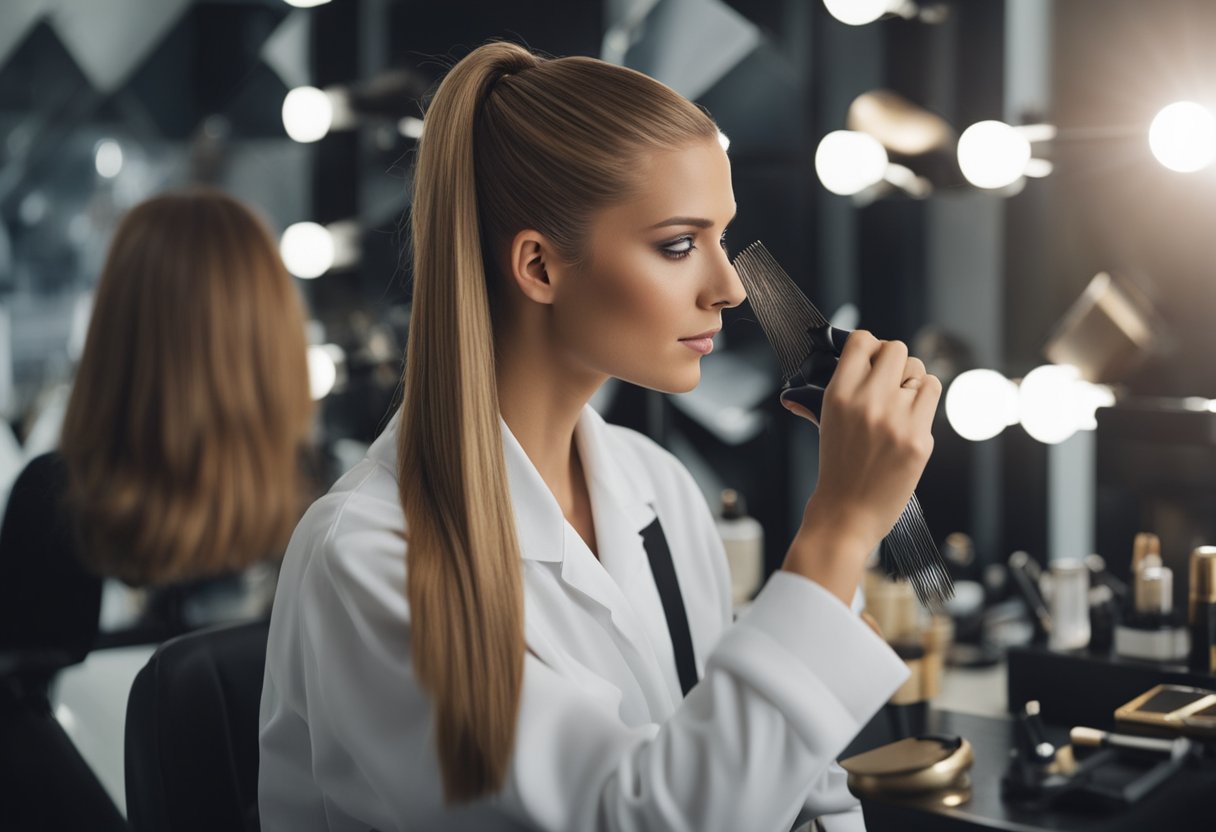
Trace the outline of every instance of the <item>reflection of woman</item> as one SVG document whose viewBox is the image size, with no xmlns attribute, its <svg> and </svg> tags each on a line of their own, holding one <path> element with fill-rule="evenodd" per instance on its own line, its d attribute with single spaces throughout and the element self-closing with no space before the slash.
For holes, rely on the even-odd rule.
<svg viewBox="0 0 1216 832">
<path fill-rule="evenodd" d="M 303 505 L 299 460 L 311 424 L 302 305 L 273 240 L 261 222 L 243 204 L 217 191 L 196 190 L 157 197 L 130 210 L 118 229 L 97 289 L 91 324 L 66 415 L 59 452 L 33 460 L 15 484 L 0 537 L 0 643 L 8 647 L 62 650 L 79 660 L 96 637 L 101 577 L 110 576 L 172 596 L 167 587 L 232 573 L 281 552 Z"/>
<path fill-rule="evenodd" d="M 362 461 L 306 513 L 287 551 L 273 614 L 262 703 L 260 803 L 264 830 L 445 829 L 785 830 L 804 802 L 833 828 L 862 825 L 834 759 L 905 676 L 903 664 L 849 609 L 867 554 L 894 524 L 925 464 L 940 386 L 902 346 L 859 333 L 851 337 L 825 402 L 820 483 L 784 564 L 739 623 L 731 625 L 728 570 L 712 518 L 691 476 L 673 457 L 637 433 L 605 424 L 585 403 L 609 376 L 671 393 L 693 388 L 722 311 L 745 297 L 720 242 L 735 210 L 728 163 L 713 122 L 697 107 L 645 75 L 587 58 L 541 59 L 516 46 L 490 43 L 459 62 L 440 86 L 426 115 L 411 203 L 415 287 L 402 412 Z M 673 617 L 656 556 L 659 536 L 667 543 L 683 608 Z"/>
</svg>

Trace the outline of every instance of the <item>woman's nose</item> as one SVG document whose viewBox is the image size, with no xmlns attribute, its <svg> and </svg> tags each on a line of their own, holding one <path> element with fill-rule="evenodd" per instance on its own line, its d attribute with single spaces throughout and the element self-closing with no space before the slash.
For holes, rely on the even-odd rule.
<svg viewBox="0 0 1216 832">
<path fill-rule="evenodd" d="M 741 304 L 746 298 L 746 292 L 737 271 L 730 261 L 728 253 L 722 248 L 720 257 L 716 258 L 713 267 L 714 273 L 710 286 L 710 291 L 713 297 L 712 306 L 719 308 L 732 308 Z"/>
</svg>

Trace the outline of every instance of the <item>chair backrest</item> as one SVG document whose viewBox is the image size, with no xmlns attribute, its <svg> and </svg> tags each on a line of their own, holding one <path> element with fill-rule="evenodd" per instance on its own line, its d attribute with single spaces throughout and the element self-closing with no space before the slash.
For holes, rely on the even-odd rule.
<svg viewBox="0 0 1216 832">
<path fill-rule="evenodd" d="M 125 771 L 128 819 L 135 832 L 202 832 L 257 832 L 258 722 L 269 622 L 259 622 L 214 628 L 180 636 L 162 644 L 134 680 L 128 702 L 125 733 Z"/>
</svg>

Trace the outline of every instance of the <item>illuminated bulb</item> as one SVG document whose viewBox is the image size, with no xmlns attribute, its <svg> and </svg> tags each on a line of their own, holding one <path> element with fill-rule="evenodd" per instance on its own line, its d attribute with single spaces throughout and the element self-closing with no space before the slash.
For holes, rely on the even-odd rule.
<svg viewBox="0 0 1216 832">
<path fill-rule="evenodd" d="M 960 168 L 965 178 L 976 187 L 991 189 L 1005 188 L 1021 179 L 1031 158 L 1030 142 L 1023 134 L 1009 125 L 999 121 L 982 121 L 970 126 L 959 138 L 957 152 Z"/>
<path fill-rule="evenodd" d="M 416 140 L 422 137 L 424 124 L 423 120 L 412 116 L 406 116 L 399 120 L 398 125 L 398 130 L 402 136 Z"/>
<path fill-rule="evenodd" d="M 885 149 L 877 140 L 868 134 L 855 131 L 838 130 L 827 134 L 821 141 L 815 154 L 815 165 L 817 173 L 824 187 L 833 193 L 846 196 L 856 194 L 882 181 L 888 166 L 888 159 Z"/>
<path fill-rule="evenodd" d="M 314 87 L 298 87 L 289 91 L 283 102 L 282 109 L 282 119 L 286 131 L 293 140 L 303 143 L 315 142 L 327 135 L 333 123 L 334 115 L 332 102 L 326 92 Z"/>
<path fill-rule="evenodd" d="M 965 372 L 956 377 L 946 394 L 945 403 L 945 413 L 952 428 L 963 438 L 973 441 L 981 441 L 995 437 L 1008 426 L 1017 422 L 1019 418 L 1019 401 L 1017 385 L 996 371 L 984 369 L 977 369 Z"/>
<path fill-rule="evenodd" d="M 297 8 L 311 8 L 329 3 L 332 0 L 284 0 L 287 4 Z"/>
<path fill-rule="evenodd" d="M 876 21 L 885 14 L 903 5 L 903 0 L 848 0 L 824 0 L 824 4 L 828 12 L 839 21 L 849 25 L 860 26 Z"/>
<path fill-rule="evenodd" d="M 309 279 L 318 277 L 333 267 L 335 256 L 335 248 L 332 234 L 323 226 L 310 222 L 304 222 L 291 225 L 285 230 L 280 242 L 280 252 L 288 271 L 300 278 Z"/>
<path fill-rule="evenodd" d="M 1095 411 L 1098 406 L 1108 406 L 1114 403 L 1114 398 L 1109 389 L 1083 380 L 1078 369 L 1070 365 L 1045 365 L 1034 369 L 1024 377 L 1020 385 L 1019 398 L 1022 426 L 1034 439 L 1047 444 L 1057 444 L 1069 438 L 1080 429 L 1092 429 L 1096 426 Z"/>
<path fill-rule="evenodd" d="M 1152 153 L 1162 165 L 1174 171 L 1186 173 L 1195 172 L 1209 166 L 1216 157 L 1216 119 L 1210 111 L 1195 102 L 1181 101 L 1169 105 L 1160 111 L 1152 121 L 1149 131 L 1149 143 Z"/>
<path fill-rule="evenodd" d="M 310 345 L 307 351 L 307 359 L 311 398 L 315 401 L 325 398 L 332 390 L 337 378 L 337 370 L 335 360 L 327 345 Z"/>
<path fill-rule="evenodd" d="M 115 178 L 121 171 L 124 159 L 121 147 L 116 141 L 107 139 L 98 143 L 95 150 L 95 167 L 98 174 L 103 177 L 109 179 Z"/>
</svg>

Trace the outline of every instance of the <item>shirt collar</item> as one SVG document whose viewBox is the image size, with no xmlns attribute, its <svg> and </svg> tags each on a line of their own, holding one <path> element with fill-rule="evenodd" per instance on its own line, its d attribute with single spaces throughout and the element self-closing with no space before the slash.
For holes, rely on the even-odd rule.
<svg viewBox="0 0 1216 832">
<path fill-rule="evenodd" d="M 589 489 L 599 538 L 606 539 L 608 534 L 637 535 L 654 520 L 654 489 L 650 478 L 629 463 L 633 460 L 632 449 L 617 437 L 612 436 L 613 429 L 588 403 L 581 412 L 574 432 Z M 564 560 L 565 518 L 557 501 L 505 421 L 500 417 L 504 456 L 522 557 L 527 560 L 558 562 Z M 396 475 L 396 438 L 400 416 L 399 410 L 386 429 L 370 448 L 369 455 Z M 619 521 L 628 528 L 616 528 L 609 525 Z"/>
<path fill-rule="evenodd" d="M 640 533 L 656 516 L 653 509 L 654 491 L 649 478 L 627 468 L 620 441 L 611 435 L 612 429 L 590 405 L 585 405 L 576 424 L 575 437 L 592 502 L 598 537 L 604 540 L 610 532 Z M 506 465 L 523 559 L 557 562 L 564 559 L 565 518 L 557 501 L 504 420 L 500 416 Z M 610 525 L 622 521 L 630 528 L 618 529 Z"/>
</svg>

